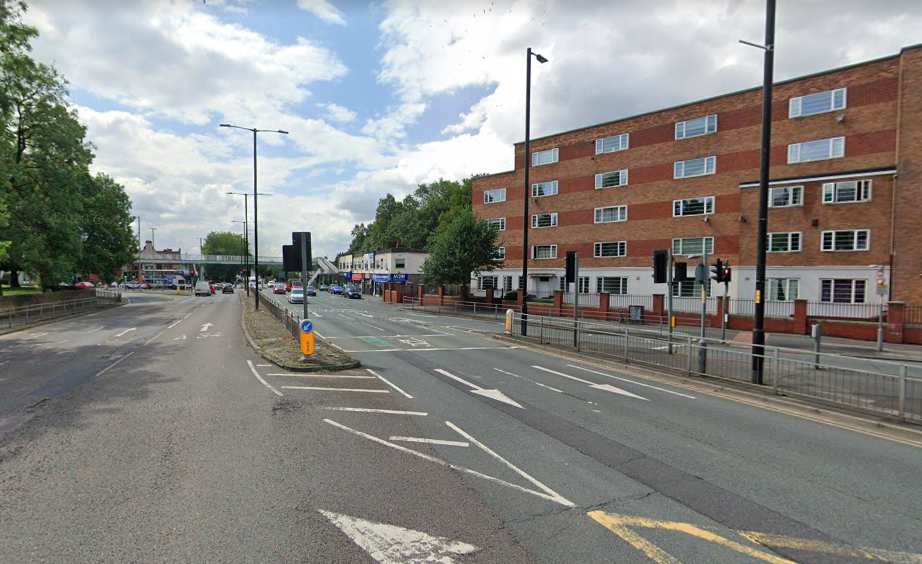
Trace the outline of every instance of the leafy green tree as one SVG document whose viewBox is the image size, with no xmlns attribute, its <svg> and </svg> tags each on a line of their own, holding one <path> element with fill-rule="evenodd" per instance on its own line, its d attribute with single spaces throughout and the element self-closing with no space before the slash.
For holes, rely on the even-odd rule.
<svg viewBox="0 0 922 564">
<path fill-rule="evenodd" d="M 86 191 L 83 195 L 83 213 L 81 217 L 81 228 L 82 246 L 78 268 L 78 272 L 99 274 L 107 283 L 114 280 L 120 266 L 133 262 L 138 250 L 138 244 L 133 232 L 134 218 L 131 214 L 131 203 L 122 186 L 105 174 L 99 174 L 94 178 L 90 179 L 85 183 Z"/>
<path fill-rule="evenodd" d="M 469 284 L 472 277 L 482 272 L 488 272 L 501 265 L 499 252 L 496 246 L 497 234 L 495 227 L 479 218 L 470 210 L 457 210 L 450 221 L 441 224 L 432 239 L 428 250 L 430 254 L 422 266 L 421 281 L 427 285 L 457 284 L 464 286 Z"/>
<path fill-rule="evenodd" d="M 242 235 L 230 232 L 210 232 L 206 238 L 202 247 L 203 254 L 210 255 L 230 255 L 241 256 L 245 253 L 250 254 L 252 267 L 252 256 L 245 248 L 245 241 Z M 207 276 L 216 281 L 233 282 L 244 265 L 207 265 L 206 270 Z M 263 269 L 261 264 L 261 274 Z"/>
</svg>

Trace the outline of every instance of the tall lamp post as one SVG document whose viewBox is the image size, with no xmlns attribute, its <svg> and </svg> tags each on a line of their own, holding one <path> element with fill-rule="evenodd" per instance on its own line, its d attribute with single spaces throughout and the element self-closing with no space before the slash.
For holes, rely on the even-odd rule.
<svg viewBox="0 0 922 564">
<path fill-rule="evenodd" d="M 255 309 L 259 311 L 258 258 L 258 225 L 257 218 L 258 214 L 257 183 L 257 134 L 260 132 L 273 132 L 287 135 L 289 132 L 282 130 L 273 130 L 243 127 L 225 123 L 221 123 L 219 127 L 225 127 L 241 129 L 253 132 L 253 184 L 254 206 L 254 269 L 257 280 L 257 284 L 255 298 Z"/>
<path fill-rule="evenodd" d="M 248 246 L 248 224 L 246 220 L 241 221 L 239 220 L 234 220 L 231 222 L 238 223 L 242 223 L 244 226 L 244 247 L 243 258 L 244 258 L 245 278 L 244 282 L 246 289 L 246 293 L 249 297 L 249 285 L 248 281 L 249 275 Z"/>
<path fill-rule="evenodd" d="M 529 175 L 531 166 L 530 143 L 530 98 L 531 64 L 532 55 L 536 58 L 539 63 L 545 63 L 549 60 L 538 53 L 533 53 L 529 46 L 527 54 L 526 89 L 525 124 L 525 166 L 523 199 L 524 203 L 523 220 L 523 264 L 522 268 L 523 294 L 521 313 L 522 336 L 527 336 L 527 315 L 528 277 L 527 273 L 529 253 L 529 247 L 528 243 L 530 184 Z"/>
<path fill-rule="evenodd" d="M 155 251 L 155 231 L 159 228 L 153 227 L 150 228 L 152 235 L 152 241 L 151 239 L 152 245 L 152 247 Z"/>
</svg>

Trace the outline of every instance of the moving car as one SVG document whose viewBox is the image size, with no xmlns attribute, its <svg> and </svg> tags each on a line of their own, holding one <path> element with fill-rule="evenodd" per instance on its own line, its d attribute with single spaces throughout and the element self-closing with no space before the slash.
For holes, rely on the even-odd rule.
<svg viewBox="0 0 922 564">
<path fill-rule="evenodd" d="M 130 281 L 125 284 L 125 288 L 128 289 L 139 289 L 140 287 L 140 283 L 136 281 Z"/>
<path fill-rule="evenodd" d="M 196 283 L 194 289 L 194 294 L 196 297 L 201 296 L 207 296 L 211 295 L 211 285 L 207 282 L 202 281 Z"/>
<path fill-rule="evenodd" d="M 271 280 L 266 283 L 266 287 L 269 288 L 274 288 L 276 284 L 275 281 Z"/>
<path fill-rule="evenodd" d="M 235 290 L 234 285 L 227 283 L 228 284 L 224 284 L 222 290 L 222 294 L 233 293 L 234 293 Z"/>
<path fill-rule="evenodd" d="M 324 284 L 322 283 L 319 288 L 321 292 L 322 291 L 327 291 L 329 290 L 329 286 L 326 284 Z"/>
<path fill-rule="evenodd" d="M 83 281 L 78 283 L 74 286 L 81 289 L 90 289 L 95 287 L 91 282 Z"/>
<path fill-rule="evenodd" d="M 329 292 L 332 294 L 342 294 L 343 290 L 343 288 L 336 284 L 334 284 L 330 286 Z"/>
<path fill-rule="evenodd" d="M 351 285 L 348 285 L 343 288 L 341 292 L 344 297 L 350 299 L 361 299 L 361 294 L 355 286 Z"/>
<path fill-rule="evenodd" d="M 295 288 L 303 288 L 303 284 L 300 280 L 294 279 L 290 279 L 287 283 L 287 291 L 291 292 L 290 291 Z"/>
<path fill-rule="evenodd" d="M 273 292 L 275 294 L 286 294 L 287 292 L 287 288 L 285 284 L 279 284 L 274 287 Z"/>
<path fill-rule="evenodd" d="M 288 303 L 304 303 L 304 294 L 303 289 L 299 288 L 293 288 L 288 296 Z"/>
<path fill-rule="evenodd" d="M 312 285 L 307 285 L 305 293 L 309 296 L 316 296 L 316 290 L 314 286 Z"/>
</svg>

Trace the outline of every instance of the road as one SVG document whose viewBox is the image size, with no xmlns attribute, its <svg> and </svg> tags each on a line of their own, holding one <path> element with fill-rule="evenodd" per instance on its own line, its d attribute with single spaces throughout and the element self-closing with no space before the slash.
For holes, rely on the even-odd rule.
<svg viewBox="0 0 922 564">
<path fill-rule="evenodd" d="M 922 562 L 922 494 L 917 486 L 922 453 L 917 446 L 715 397 L 675 385 L 555 358 L 486 338 L 500 327 L 492 322 L 409 313 L 370 299 L 349 300 L 324 294 L 309 300 L 315 331 L 362 361 L 363 368 L 339 374 L 290 374 L 255 357 L 240 334 L 240 296 L 140 298 L 130 305 L 0 338 L 0 551 L 5 562 L 614 562 L 663 564 L 705 562 Z"/>
</svg>

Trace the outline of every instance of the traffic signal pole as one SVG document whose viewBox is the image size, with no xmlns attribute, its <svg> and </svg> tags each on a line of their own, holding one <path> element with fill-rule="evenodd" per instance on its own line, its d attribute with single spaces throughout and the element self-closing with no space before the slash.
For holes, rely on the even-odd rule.
<svg viewBox="0 0 922 564">
<path fill-rule="evenodd" d="M 674 269 L 674 258 L 671 247 L 668 251 L 667 274 L 667 313 L 668 335 L 668 353 L 673 355 L 673 301 Z"/>
</svg>

